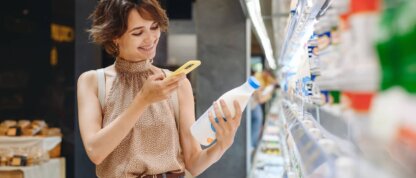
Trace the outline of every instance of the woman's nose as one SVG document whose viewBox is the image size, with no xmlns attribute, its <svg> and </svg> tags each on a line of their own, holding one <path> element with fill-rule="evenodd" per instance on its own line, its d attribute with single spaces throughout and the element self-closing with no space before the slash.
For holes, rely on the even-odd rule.
<svg viewBox="0 0 416 178">
<path fill-rule="evenodd" d="M 154 36 L 151 32 L 147 32 L 145 36 L 144 41 L 147 45 L 148 44 L 152 42 L 153 42 L 154 38 Z"/>
</svg>

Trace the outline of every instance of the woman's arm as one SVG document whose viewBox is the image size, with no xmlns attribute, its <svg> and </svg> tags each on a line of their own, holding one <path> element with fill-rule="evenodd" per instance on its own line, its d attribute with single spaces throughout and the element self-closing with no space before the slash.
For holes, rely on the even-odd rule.
<svg viewBox="0 0 416 178">
<path fill-rule="evenodd" d="M 97 79 L 95 71 L 89 71 L 84 73 L 79 77 L 77 87 L 78 115 L 79 124 L 81 135 L 87 154 L 92 162 L 98 165 L 115 149 L 131 130 L 147 106 L 154 102 L 168 98 L 169 94 L 175 89 L 177 88 L 180 77 L 172 78 L 168 81 L 160 80 L 163 79 L 163 75 L 153 75 L 146 81 L 141 91 L 136 96 L 128 108 L 106 127 L 102 128 L 102 120 L 103 118 L 100 104 L 97 96 Z"/>
<path fill-rule="evenodd" d="M 232 145 L 235 135 L 236 130 L 240 124 L 241 118 L 241 110 L 238 104 L 235 101 L 234 105 L 236 109 L 236 116 L 226 122 L 223 121 L 222 117 L 218 117 L 219 115 L 218 107 L 215 108 L 219 123 L 214 123 L 214 126 L 217 131 L 216 138 L 217 136 L 217 142 L 212 146 L 204 150 L 201 149 L 201 147 L 191 134 L 190 128 L 195 121 L 194 104 L 194 100 L 191 86 L 189 80 L 184 80 L 179 87 L 180 118 L 180 131 L 181 145 L 183 150 L 186 168 L 194 177 L 200 174 L 213 164 L 219 160 L 228 148 Z M 227 108 L 226 107 L 224 102 L 221 103 L 225 115 L 227 118 L 231 118 Z M 212 112 L 209 118 L 213 124 L 213 119 Z"/>
</svg>

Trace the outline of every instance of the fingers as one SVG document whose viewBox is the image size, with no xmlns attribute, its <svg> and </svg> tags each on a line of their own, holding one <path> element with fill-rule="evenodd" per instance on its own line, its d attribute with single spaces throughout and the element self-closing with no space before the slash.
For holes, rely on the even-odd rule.
<svg viewBox="0 0 416 178">
<path fill-rule="evenodd" d="M 180 85 L 180 81 L 174 81 L 176 82 L 168 83 L 170 84 L 164 83 L 162 84 L 164 88 L 165 87 L 178 86 Z"/>
<path fill-rule="evenodd" d="M 231 122 L 226 120 L 228 119 L 226 118 L 231 119 L 231 116 L 229 111 L 224 101 L 220 101 L 221 107 L 222 105 L 223 112 L 226 117 L 224 118 L 221 112 L 219 107 L 219 103 L 215 102 L 214 105 L 214 111 L 216 112 L 217 118 L 218 118 L 220 127 L 224 129 L 224 133 L 227 134 L 227 133 L 231 133 L 235 130 Z M 227 114 L 224 113 L 227 112 Z M 225 111 L 226 110 L 228 111 Z"/>
<path fill-rule="evenodd" d="M 150 78 L 147 79 L 154 80 L 163 80 L 164 78 L 164 77 L 163 73 L 158 73 L 160 74 L 154 74 L 148 77 Z"/>
<path fill-rule="evenodd" d="M 183 79 L 186 78 L 186 75 L 182 73 L 171 77 L 168 77 L 165 82 L 166 85 L 170 85 L 174 83 L 177 83 Z"/>
<path fill-rule="evenodd" d="M 220 100 L 220 102 L 214 102 L 213 105 L 213 109 L 218 120 L 214 120 L 213 112 L 209 112 L 209 118 L 212 125 L 212 128 L 216 130 L 217 143 L 222 149 L 227 150 L 233 143 L 236 132 L 241 121 L 241 108 L 238 102 L 236 101 L 233 102 L 234 107 L 236 112 L 234 118 L 231 118 L 232 114 L 224 101 L 225 100 Z M 219 107 L 221 107 L 218 105 L 221 105 L 222 113 L 221 112 Z M 225 118 L 229 120 L 224 120 L 223 117 L 227 117 Z M 224 116 L 222 114 L 223 112 Z"/>
<path fill-rule="evenodd" d="M 179 83 L 174 83 L 170 85 L 166 86 L 161 83 L 158 83 L 157 85 L 158 90 L 155 90 L 156 93 L 155 94 L 164 99 L 168 99 L 172 94 L 173 91 L 174 93 L 174 89 L 175 90 L 179 87 Z"/>
<path fill-rule="evenodd" d="M 240 117 L 242 112 L 240 104 L 235 100 L 233 101 L 235 102 L 233 102 L 236 114 L 236 115 L 234 118 L 238 117 L 237 116 L 238 114 Z"/>
<path fill-rule="evenodd" d="M 163 80 L 164 76 L 161 72 L 160 74 L 156 74 L 149 77 L 150 80 L 152 81 L 156 81 L 155 83 L 157 87 L 158 88 L 164 91 L 170 92 L 178 87 L 179 85 L 180 80 L 184 79 L 186 77 L 185 74 L 180 74 L 167 78 L 169 79 Z"/>
<path fill-rule="evenodd" d="M 208 116 L 211 123 L 214 128 L 214 132 L 218 133 L 219 134 L 221 133 L 222 135 L 222 129 L 219 125 L 214 119 L 214 117 L 211 111 L 210 113 L 209 111 Z"/>
<path fill-rule="evenodd" d="M 214 108 L 214 112 L 215 112 L 217 118 L 218 118 L 220 125 L 224 124 L 224 122 L 225 122 L 221 112 L 220 110 L 217 102 L 214 102 L 213 104 Z"/>
<path fill-rule="evenodd" d="M 231 115 L 231 113 L 228 108 L 224 100 L 220 100 L 221 107 L 224 114 L 225 118 L 232 118 Z"/>
<path fill-rule="evenodd" d="M 236 101 L 233 102 L 235 110 L 235 115 L 233 119 L 234 120 L 236 121 L 238 127 L 240 125 L 241 121 L 242 112 L 240 104 Z"/>
<path fill-rule="evenodd" d="M 175 88 L 179 87 L 179 83 L 177 82 L 178 83 L 173 83 L 169 85 L 163 85 L 164 88 L 171 90 L 172 89 L 177 89 Z"/>
<path fill-rule="evenodd" d="M 233 121 L 232 116 L 232 115 L 224 100 L 220 100 L 221 107 L 224 115 L 227 120 L 228 117 L 229 121 L 227 122 L 226 122 L 228 129 L 232 129 L 233 131 L 233 128 L 236 128 L 232 125 L 234 125 L 232 119 Z"/>
<path fill-rule="evenodd" d="M 171 92 L 179 87 L 179 82 L 186 77 L 185 76 L 184 74 L 180 74 L 178 75 L 173 77 L 166 80 L 167 81 L 161 81 L 163 82 L 162 87 L 166 92 L 171 93 Z"/>
<path fill-rule="evenodd" d="M 166 92 L 164 93 L 169 94 L 179 87 L 179 85 L 177 82 L 176 84 L 172 84 L 163 88 L 163 92 Z"/>
<path fill-rule="evenodd" d="M 174 76 L 174 79 L 173 77 L 166 80 L 162 81 L 161 86 L 163 88 L 169 92 L 169 93 L 178 88 L 180 84 L 180 81 L 186 77 L 184 75 L 180 75 L 178 76 Z"/>
</svg>

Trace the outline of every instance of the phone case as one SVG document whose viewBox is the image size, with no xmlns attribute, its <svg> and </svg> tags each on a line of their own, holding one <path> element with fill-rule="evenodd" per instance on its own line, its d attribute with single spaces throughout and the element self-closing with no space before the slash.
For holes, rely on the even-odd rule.
<svg viewBox="0 0 416 178">
<path fill-rule="evenodd" d="M 177 75 L 181 73 L 183 73 L 187 74 L 199 66 L 202 63 L 198 60 L 191 60 L 187 62 L 179 68 L 173 72 L 168 76 L 168 78 L 172 76 Z"/>
</svg>

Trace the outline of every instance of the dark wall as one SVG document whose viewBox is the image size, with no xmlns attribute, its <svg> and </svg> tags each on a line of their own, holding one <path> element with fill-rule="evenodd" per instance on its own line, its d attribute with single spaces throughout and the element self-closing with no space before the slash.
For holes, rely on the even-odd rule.
<svg viewBox="0 0 416 178">
<path fill-rule="evenodd" d="M 69 29 L 74 27 L 74 4 L 72 0 L 45 0 L 41 1 L 23 0 L 18 1 L 4 1 L 0 7 L 0 52 L 1 56 L 0 75 L 0 120 L 11 119 L 18 120 L 25 119 L 29 120 L 42 119 L 46 121 L 50 127 L 57 127 L 61 128 L 63 135 L 61 155 L 67 158 L 67 177 L 72 177 L 73 169 L 73 141 L 74 125 L 73 121 L 74 115 L 74 41 L 56 42 L 51 36 L 51 23 L 67 26 Z M 56 63 L 51 63 L 51 49 L 56 48 Z"/>
<path fill-rule="evenodd" d="M 26 118 L 30 119 L 38 117 L 44 117 L 48 109 L 47 102 L 45 98 L 47 87 L 51 83 L 53 70 L 49 63 L 49 53 L 51 45 L 50 33 L 51 13 L 51 1 L 44 1 L 36 3 L 28 0 L 29 1 L 9 1 L 6 6 L 0 6 L 1 21 L 0 32 L 0 51 L 2 64 L 0 66 L 0 96 L 0 118 L 7 119 L 5 118 L 15 119 Z"/>
</svg>

